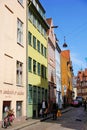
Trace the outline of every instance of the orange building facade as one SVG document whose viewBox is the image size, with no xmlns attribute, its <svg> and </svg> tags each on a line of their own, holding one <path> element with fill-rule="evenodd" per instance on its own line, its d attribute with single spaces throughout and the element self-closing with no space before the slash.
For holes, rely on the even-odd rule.
<svg viewBox="0 0 87 130">
<path fill-rule="evenodd" d="M 71 103 L 72 99 L 72 80 L 73 74 L 72 63 L 70 59 L 70 50 L 63 50 L 65 51 L 61 51 L 61 79 L 62 87 L 62 91 L 63 105 L 66 106 L 66 105 Z"/>
</svg>

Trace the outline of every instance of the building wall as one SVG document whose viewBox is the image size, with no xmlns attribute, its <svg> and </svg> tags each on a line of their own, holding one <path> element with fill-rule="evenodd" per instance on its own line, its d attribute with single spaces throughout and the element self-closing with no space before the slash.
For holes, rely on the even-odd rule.
<svg viewBox="0 0 87 130">
<path fill-rule="evenodd" d="M 85 100 L 87 96 L 87 68 L 83 69 L 85 70 L 79 70 L 76 77 L 76 82 L 77 92 L 77 96 L 82 96 Z"/>
<path fill-rule="evenodd" d="M 70 69 L 71 65 L 70 56 L 70 51 L 68 50 L 64 50 L 66 51 L 62 51 L 61 54 L 61 69 L 62 83 L 62 89 L 63 101 L 64 101 L 66 105 L 67 102 L 67 104 L 71 102 L 72 98 L 72 89 L 73 91 L 72 86 L 72 70 Z"/>
<path fill-rule="evenodd" d="M 37 53 L 39 52 L 32 47 L 33 46 L 28 46 L 28 56 L 32 57 L 32 59 L 34 59 L 41 64 L 47 67 L 47 58 L 46 58 L 39 53 Z M 48 87 L 47 80 L 42 79 L 41 76 L 36 75 L 31 73 L 29 73 L 28 77 L 29 75 L 29 82 L 27 83 L 32 83 L 34 85 L 44 86 L 46 89 Z M 38 31 L 29 21 L 28 28 L 29 26 L 29 30 L 36 38 L 37 39 L 47 48 L 47 41 Z M 33 83 L 33 77 L 35 79 Z"/>
<path fill-rule="evenodd" d="M 56 72 L 55 69 L 56 71 L 55 67 L 56 69 L 55 60 L 55 49 L 56 45 L 55 42 L 55 38 L 54 29 L 52 28 L 53 24 L 52 18 L 48 18 L 47 20 L 47 24 L 48 23 L 50 27 L 47 33 L 48 35 L 48 76 L 49 90 L 49 101 L 56 102 Z"/>
<path fill-rule="evenodd" d="M 34 24 L 33 20 L 35 15 L 36 21 L 39 21 L 39 26 L 42 27 L 43 27 L 44 31 L 47 31 L 48 25 L 47 27 L 47 23 L 43 19 L 37 8 L 36 4 L 32 3 L 31 4 L 28 11 L 29 11 L 28 13 L 32 12 L 32 18 L 29 14 L 28 25 L 28 33 L 29 31 L 32 35 L 31 40 L 31 46 L 29 42 L 28 44 L 28 58 L 30 57 L 32 60 L 31 71 L 28 71 L 28 117 L 32 117 L 36 116 L 35 117 L 39 116 L 39 112 L 41 105 L 43 97 L 46 101 L 47 99 L 48 83 L 47 68 L 48 70 L 47 59 L 47 38 L 46 34 L 44 34 L 42 30 L 38 28 L 37 22 Z M 37 61 L 36 62 L 36 71 L 34 74 L 33 65 L 33 60 Z M 46 49 L 46 55 L 42 54 L 41 51 L 41 46 Z M 33 36 L 36 38 L 36 46 L 34 49 L 33 43 L 34 45 Z M 38 5 L 38 7 L 42 9 L 43 13 L 44 13 L 43 9 L 41 5 L 40 6 L 37 0 L 37 2 L 35 1 Z M 40 65 L 40 74 L 38 74 L 38 62 Z M 40 53 L 38 50 L 38 40 L 40 43 Z M 45 75 L 45 77 L 42 76 L 42 66 L 44 66 L 43 72 Z M 28 62 L 28 67 L 30 64 L 30 62 Z M 40 17 L 38 16 L 39 14 L 40 16 Z M 41 21 L 42 19 L 42 23 Z M 32 92 L 30 91 L 32 90 Z M 28 39 L 29 41 L 29 38 Z M 43 52 L 44 54 L 44 51 Z M 31 90 L 30 89 L 31 87 Z"/>
<path fill-rule="evenodd" d="M 60 55 L 60 51 L 56 48 L 58 48 L 58 43 L 57 43 L 55 52 L 56 62 L 56 101 L 60 109 L 61 107 L 62 109 L 62 92 L 61 79 L 61 68 Z"/>
<path fill-rule="evenodd" d="M 0 34 L 0 60 L 1 58 L 0 65 L 0 111 L 0 120 L 2 120 L 3 116 L 3 110 L 4 112 L 3 103 L 4 101 L 8 102 L 9 100 L 10 104 L 10 108 L 13 109 L 14 107 L 15 117 L 18 117 L 16 109 L 17 106 L 16 105 L 17 101 L 21 101 L 22 103 L 22 113 L 21 117 L 26 116 L 26 2 L 25 0 L 22 7 L 19 2 L 15 0 L 14 1 L 8 0 L 10 1 L 1 0 L 0 3 L 0 8 L 2 13 L 0 13 L 0 29 L 2 30 Z M 23 63 L 23 73 L 22 82 L 22 86 L 17 86 L 16 81 L 16 62 L 19 61 Z M 17 18 L 19 18 L 23 23 L 23 44 L 21 47 L 21 45 L 17 43 Z"/>
</svg>

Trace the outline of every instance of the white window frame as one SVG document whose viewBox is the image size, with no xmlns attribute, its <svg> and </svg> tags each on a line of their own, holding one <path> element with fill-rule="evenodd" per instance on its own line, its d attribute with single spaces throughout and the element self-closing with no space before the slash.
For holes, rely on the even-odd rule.
<svg viewBox="0 0 87 130">
<path fill-rule="evenodd" d="M 20 19 L 17 19 L 17 43 L 21 44 L 22 46 L 23 44 L 23 21 L 22 23 Z"/>
<path fill-rule="evenodd" d="M 16 62 L 16 68 L 17 66 L 16 71 L 16 80 L 17 78 L 16 83 L 17 85 L 22 86 L 22 82 L 23 72 L 23 63 L 19 61 Z"/>
</svg>

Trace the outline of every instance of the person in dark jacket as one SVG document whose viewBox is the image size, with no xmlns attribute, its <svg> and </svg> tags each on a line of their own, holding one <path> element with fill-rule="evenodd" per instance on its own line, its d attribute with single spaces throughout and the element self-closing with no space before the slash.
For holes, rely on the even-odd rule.
<svg viewBox="0 0 87 130">
<path fill-rule="evenodd" d="M 86 109 L 87 104 L 87 100 L 84 100 L 84 110 L 86 110 L 87 108 Z"/>
<path fill-rule="evenodd" d="M 44 117 L 45 112 L 48 106 L 47 101 L 44 100 L 46 99 L 43 99 L 42 104 L 42 116 Z"/>
<path fill-rule="evenodd" d="M 56 120 L 57 118 L 58 105 L 54 102 L 53 104 L 52 111 L 53 116 L 53 120 Z"/>
</svg>

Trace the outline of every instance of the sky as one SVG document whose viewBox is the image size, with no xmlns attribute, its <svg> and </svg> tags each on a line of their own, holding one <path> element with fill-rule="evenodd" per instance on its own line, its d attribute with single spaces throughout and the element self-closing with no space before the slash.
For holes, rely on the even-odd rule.
<svg viewBox="0 0 87 130">
<path fill-rule="evenodd" d="M 57 36 L 57 37 L 59 41 L 59 45 L 62 51 L 65 48 L 62 48 L 62 46 L 64 42 L 64 37 L 65 35 L 65 40 L 68 46 L 66 49 L 66 50 L 68 49 L 70 50 L 70 54 L 73 68 L 74 75 L 77 75 L 78 71 L 82 69 L 83 71 L 86 67 L 87 69 L 87 0 L 39 0 L 44 8 L 46 12 L 46 18 L 52 18 L 53 20 L 53 24 L 58 26 L 58 28 L 55 28 L 54 31 Z"/>
</svg>

